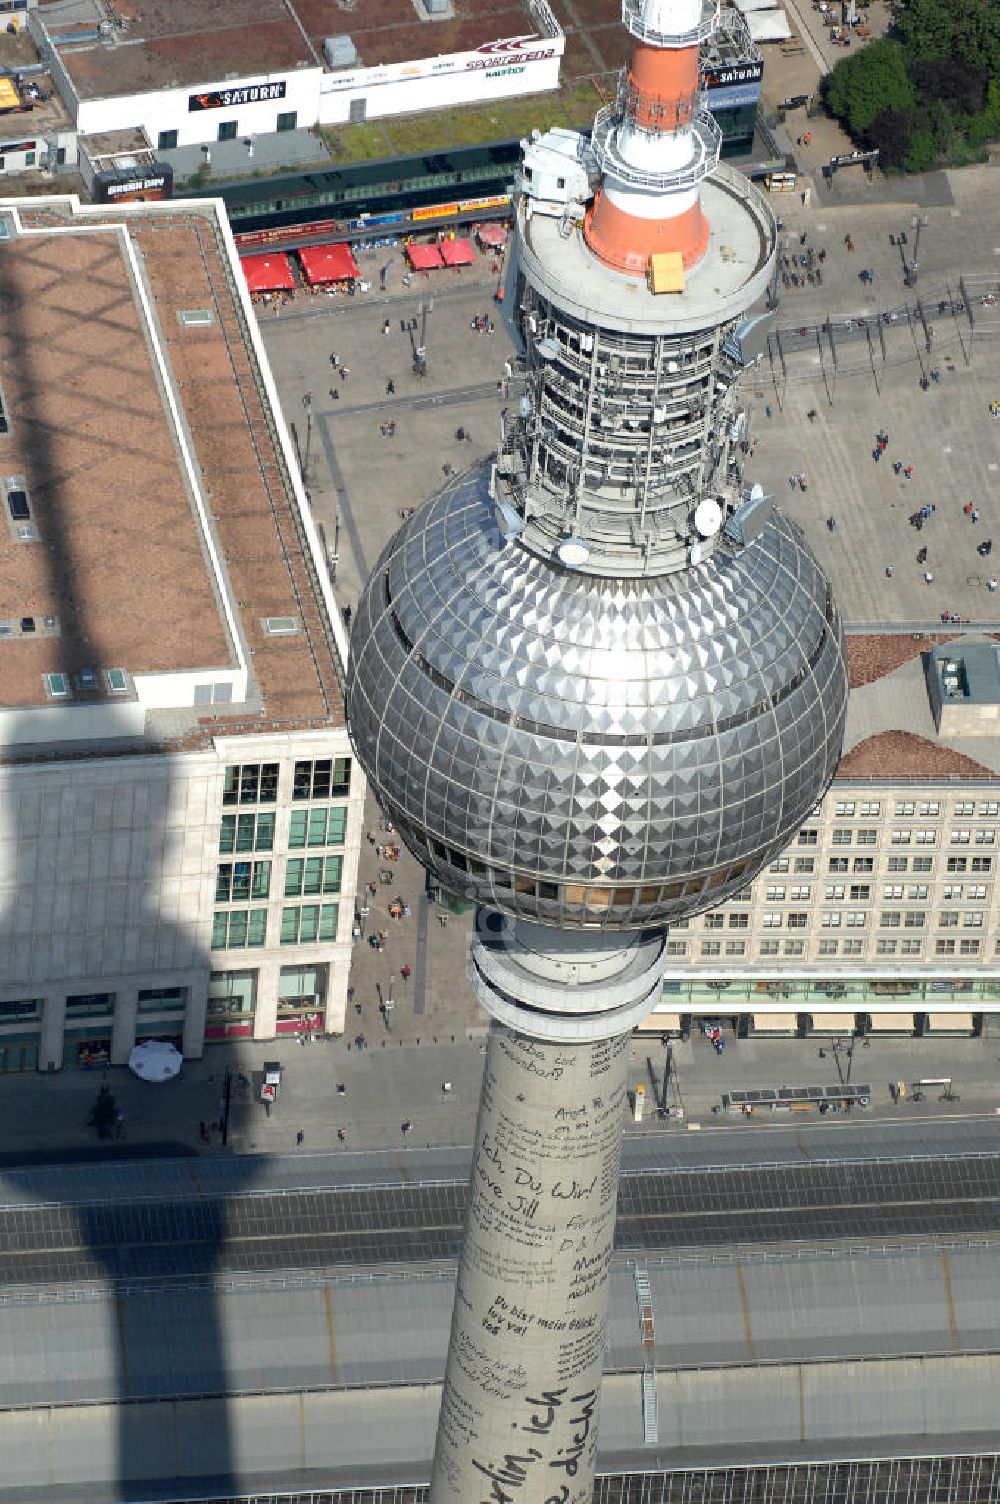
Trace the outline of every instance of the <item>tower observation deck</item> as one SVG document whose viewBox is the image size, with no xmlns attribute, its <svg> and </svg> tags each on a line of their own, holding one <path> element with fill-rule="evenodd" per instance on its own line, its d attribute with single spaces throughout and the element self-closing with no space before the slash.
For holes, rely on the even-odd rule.
<svg viewBox="0 0 1000 1504">
<path fill-rule="evenodd" d="M 504 310 L 522 347 L 528 387 L 517 409 L 505 413 L 497 456 L 452 480 L 399 529 L 374 568 L 354 619 L 347 710 L 355 750 L 400 835 L 443 887 L 479 904 L 470 967 L 479 998 L 493 1016 L 431 1490 L 432 1504 L 591 1504 L 629 1031 L 649 1010 L 661 987 L 668 924 L 726 901 L 781 851 L 833 777 L 842 741 L 847 685 L 841 622 L 830 588 L 799 532 L 749 480 L 747 422 L 737 387 L 775 256 L 776 224 L 758 191 L 718 160 L 719 131 L 697 105 L 699 48 L 718 22 L 705 0 L 623 0 L 633 48 L 613 105 L 598 115 L 592 144 L 565 130 L 525 142 Z"/>
</svg>

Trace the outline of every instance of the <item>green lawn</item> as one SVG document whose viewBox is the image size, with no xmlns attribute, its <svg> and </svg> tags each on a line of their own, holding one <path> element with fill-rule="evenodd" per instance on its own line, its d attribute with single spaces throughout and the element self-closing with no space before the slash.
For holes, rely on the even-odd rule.
<svg viewBox="0 0 1000 1504">
<path fill-rule="evenodd" d="M 577 83 L 557 92 L 499 101 L 488 105 L 459 107 L 326 128 L 321 133 L 334 161 L 341 163 L 388 158 L 527 136 L 533 128 L 545 130 L 554 126 L 579 127 L 589 125 L 602 100 L 591 82 Z"/>
</svg>

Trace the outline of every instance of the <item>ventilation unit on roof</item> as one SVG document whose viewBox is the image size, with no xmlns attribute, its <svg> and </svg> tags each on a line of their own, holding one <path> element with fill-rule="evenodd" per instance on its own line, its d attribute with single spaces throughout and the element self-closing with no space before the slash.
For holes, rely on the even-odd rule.
<svg viewBox="0 0 1000 1504">
<path fill-rule="evenodd" d="M 325 38 L 323 48 L 324 56 L 329 67 L 334 69 L 354 66 L 357 61 L 357 50 L 350 36 L 345 34 Z"/>
</svg>

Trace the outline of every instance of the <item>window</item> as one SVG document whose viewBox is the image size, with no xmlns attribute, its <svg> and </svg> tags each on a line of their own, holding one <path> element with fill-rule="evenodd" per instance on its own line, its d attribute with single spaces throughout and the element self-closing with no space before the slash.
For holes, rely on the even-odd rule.
<svg viewBox="0 0 1000 1504">
<path fill-rule="evenodd" d="M 838 801 L 835 806 L 835 814 L 837 818 L 853 817 L 855 813 L 856 805 L 854 801 Z"/>
<path fill-rule="evenodd" d="M 332 941 L 336 939 L 338 916 L 338 905 L 334 904 L 308 905 L 282 908 L 280 943 L 285 944 L 312 943 L 318 941 Z"/>
<path fill-rule="evenodd" d="M 297 111 L 284 111 L 277 114 L 276 128 L 277 132 L 287 132 L 295 130 L 297 126 Z"/>
<path fill-rule="evenodd" d="M 895 806 L 895 816 L 898 818 L 912 816 L 915 811 L 915 805 L 913 801 L 898 801 Z"/>
<path fill-rule="evenodd" d="M 333 807 L 293 810 L 291 814 L 288 845 L 290 849 L 300 849 L 307 846 L 342 845 L 345 841 L 347 813 L 346 805 Z"/>
<path fill-rule="evenodd" d="M 980 953 L 981 943 L 978 939 L 961 939 L 959 946 L 959 954 L 963 956 L 975 956 Z"/>
<path fill-rule="evenodd" d="M 967 890 L 967 898 L 971 900 L 986 900 L 988 896 L 988 889 L 986 885 L 980 884 L 969 884 Z"/>
<path fill-rule="evenodd" d="M 343 859 L 340 855 L 324 857 L 289 858 L 286 866 L 284 892 L 285 897 L 340 893 Z"/>
<path fill-rule="evenodd" d="M 44 1000 L 40 998 L 12 1000 L 0 1003 L 0 1022 L 9 1023 L 20 1020 L 40 1017 Z"/>
<path fill-rule="evenodd" d="M 964 857 L 960 857 L 948 856 L 946 864 L 946 870 L 950 873 L 966 872 L 969 859 Z"/>
<path fill-rule="evenodd" d="M 226 769 L 223 796 L 223 805 L 260 803 L 272 804 L 277 801 L 278 763 L 229 766 Z"/>
<path fill-rule="evenodd" d="M 880 928 L 896 928 L 901 927 L 902 919 L 902 915 L 901 911 L 890 910 L 888 911 L 882 911 L 880 915 Z"/>
<path fill-rule="evenodd" d="M 113 668 L 105 671 L 105 681 L 108 692 L 114 694 L 122 694 L 127 692 L 128 686 L 126 671 L 121 668 Z"/>
<path fill-rule="evenodd" d="M 910 884 L 907 888 L 907 898 L 910 900 L 926 901 L 928 897 L 929 889 L 927 884 Z"/>
<path fill-rule="evenodd" d="M 720 913 L 709 913 L 704 916 L 703 927 L 707 930 L 714 930 L 723 928 L 724 924 L 724 916 Z"/>
<path fill-rule="evenodd" d="M 789 870 L 789 858 L 787 856 L 778 858 L 774 863 L 770 864 L 769 871 L 776 874 L 787 873 Z"/>
<path fill-rule="evenodd" d="M 793 901 L 803 901 L 807 902 L 811 901 L 812 891 L 810 885 L 803 885 L 793 885 L 790 890 L 790 896 Z"/>
<path fill-rule="evenodd" d="M 865 942 L 861 939 L 845 939 L 843 943 L 842 952 L 843 956 L 859 956 L 863 955 Z"/>
<path fill-rule="evenodd" d="M 794 872 L 799 875 L 809 875 L 814 872 L 815 864 L 815 859 L 810 857 L 796 857 L 794 864 Z M 786 867 L 782 870 L 787 870 L 787 858 L 786 861 Z"/>
<path fill-rule="evenodd" d="M 807 913 L 803 912 L 790 912 L 787 921 L 788 928 L 792 929 L 796 928 L 803 929 L 807 927 L 808 919 Z"/>
<path fill-rule="evenodd" d="M 919 807 L 920 816 L 925 818 L 930 817 L 936 817 L 940 815 L 940 803 L 937 801 L 922 802 Z"/>
<path fill-rule="evenodd" d="M 799 831 L 797 838 L 797 844 L 801 846 L 816 846 L 818 843 L 818 833 L 816 829 L 803 829 Z"/>
<path fill-rule="evenodd" d="M 938 923 L 939 928 L 949 928 L 958 926 L 959 918 L 959 914 L 957 910 L 948 910 L 939 912 Z"/>
<path fill-rule="evenodd" d="M 265 944 L 267 913 L 266 908 L 246 910 L 220 910 L 214 914 L 211 947 L 215 949 L 251 947 L 260 947 Z"/>
<path fill-rule="evenodd" d="M 911 831 L 904 829 L 896 828 L 891 831 L 891 843 L 894 845 L 909 845 L 911 842 Z"/>
<path fill-rule="evenodd" d="M 845 857 L 829 858 L 828 869 L 830 873 L 846 873 L 849 869 L 849 859 Z"/>
<path fill-rule="evenodd" d="M 908 910 L 905 912 L 904 927 L 909 928 L 921 928 L 925 925 L 927 916 L 925 911 L 918 911 Z"/>
<path fill-rule="evenodd" d="M 935 953 L 940 956 L 945 955 L 955 955 L 957 947 L 955 939 L 944 939 L 938 938 L 935 943 Z"/>
<path fill-rule="evenodd" d="M 876 942 L 876 953 L 879 955 L 895 955 L 897 948 L 897 940 L 889 938 L 878 938 Z"/>
<path fill-rule="evenodd" d="M 973 801 L 957 801 L 953 810 L 953 816 L 958 818 L 974 816 L 975 806 Z"/>
<path fill-rule="evenodd" d="M 294 771 L 293 800 L 316 800 L 348 796 L 350 787 L 351 758 L 344 757 L 333 759 L 321 759 L 313 761 L 296 761 Z"/>
<path fill-rule="evenodd" d="M 188 991 L 187 987 L 171 987 L 140 990 L 138 994 L 138 1013 L 183 1013 L 186 1005 Z"/>
<path fill-rule="evenodd" d="M 255 851 L 269 851 L 273 849 L 275 815 L 270 813 L 223 815 L 221 824 L 219 850 L 222 855 Z"/>
<path fill-rule="evenodd" d="M 918 939 L 914 939 L 904 938 L 901 942 L 901 954 L 905 956 L 918 956 L 922 954 L 923 942 Z"/>
<path fill-rule="evenodd" d="M 235 140 L 237 136 L 238 123 L 235 119 L 230 121 L 220 121 L 218 125 L 217 138 L 219 142 Z"/>
<path fill-rule="evenodd" d="M 785 940 L 783 946 L 783 955 L 791 957 L 801 957 L 804 953 L 804 941 L 795 939 L 797 940 Z"/>
<path fill-rule="evenodd" d="M 983 911 L 971 910 L 963 913 L 962 923 L 964 928 L 982 928 L 983 924 Z"/>
<path fill-rule="evenodd" d="M 764 910 L 762 917 L 762 927 L 767 928 L 780 928 L 782 924 L 782 915 L 780 911 L 772 910 Z"/>
<path fill-rule="evenodd" d="M 848 927 L 859 928 L 865 927 L 867 922 L 867 914 L 863 911 L 847 911 L 846 922 Z"/>
<path fill-rule="evenodd" d="M 115 994 L 108 992 L 91 994 L 71 995 L 66 998 L 65 1010 L 67 1018 L 103 1016 L 109 1017 L 114 1014 Z"/>
<path fill-rule="evenodd" d="M 826 884 L 824 897 L 829 901 L 844 899 L 846 891 L 846 885 L 837 883 L 835 884 Z"/>
<path fill-rule="evenodd" d="M 836 846 L 843 846 L 851 844 L 853 837 L 853 833 L 850 828 L 839 828 L 833 830 L 832 837 L 832 844 Z"/>
<path fill-rule="evenodd" d="M 916 843 L 919 845 L 932 845 L 936 844 L 937 838 L 937 833 L 934 829 L 928 828 L 918 828 L 916 832 Z"/>
<path fill-rule="evenodd" d="M 849 892 L 850 900 L 855 902 L 868 900 L 871 895 L 871 884 L 851 884 Z"/>
<path fill-rule="evenodd" d="M 70 685 L 66 675 L 59 672 L 48 672 L 43 677 L 46 693 L 50 699 L 62 699 L 70 697 Z"/>
<path fill-rule="evenodd" d="M 993 861 L 992 857 L 972 857 L 971 870 L 978 873 L 988 873 L 992 871 L 992 865 Z"/>
<path fill-rule="evenodd" d="M 178 130 L 163 130 L 159 132 L 157 141 L 158 149 L 163 150 L 168 150 L 175 149 L 178 144 Z"/>
<path fill-rule="evenodd" d="M 821 956 L 833 956 L 838 953 L 839 943 L 838 939 L 821 939 L 818 944 L 818 954 Z"/>
<path fill-rule="evenodd" d="M 666 954 L 670 956 L 684 957 L 687 953 L 687 941 L 668 940 L 666 944 Z"/>
<path fill-rule="evenodd" d="M 979 845 L 991 845 L 995 844 L 995 830 L 991 829 L 981 829 L 976 831 L 975 841 Z"/>
<path fill-rule="evenodd" d="M 887 884 L 883 886 L 883 898 L 887 900 L 901 900 L 903 896 L 903 886 L 900 884 Z"/>
<path fill-rule="evenodd" d="M 749 925 L 749 916 L 746 914 L 730 914 L 728 917 L 728 927 L 731 929 L 747 929 Z"/>
<path fill-rule="evenodd" d="M 1000 813 L 1000 801 L 989 801 L 991 802 L 981 803 L 978 808 L 978 814 L 980 818 L 997 817 Z"/>
<path fill-rule="evenodd" d="M 837 911 L 824 911 L 822 915 L 822 928 L 839 928 L 842 924 L 842 914 Z"/>
<path fill-rule="evenodd" d="M 952 845 L 970 845 L 972 833 L 970 829 L 966 828 L 951 829 L 950 840 Z"/>
<path fill-rule="evenodd" d="M 934 865 L 934 858 L 923 856 L 915 856 L 912 861 L 912 871 L 915 873 L 929 873 L 933 871 Z"/>
<path fill-rule="evenodd" d="M 881 807 L 880 802 L 876 801 L 874 802 L 862 802 L 860 806 L 860 813 L 863 818 L 879 818 Z"/>
<path fill-rule="evenodd" d="M 853 859 L 852 869 L 855 874 L 869 874 L 874 872 L 875 863 L 873 858 L 867 857 L 857 857 Z"/>
<path fill-rule="evenodd" d="M 873 846 L 877 844 L 878 831 L 873 828 L 860 828 L 857 833 L 858 845 L 864 845 Z"/>
<path fill-rule="evenodd" d="M 745 953 L 746 946 L 744 941 L 740 940 L 739 941 L 727 940 L 725 947 L 725 955 L 728 957 L 742 957 Z"/>
<path fill-rule="evenodd" d="M 758 952 L 761 957 L 768 957 L 777 956 L 779 952 L 779 941 L 771 939 L 764 939 L 759 942 L 758 947 Z"/>
<path fill-rule="evenodd" d="M 217 868 L 215 903 L 243 902 L 268 898 L 270 889 L 271 861 L 239 861 L 234 863 L 222 863 Z"/>
<path fill-rule="evenodd" d="M 704 957 L 717 957 L 721 955 L 721 942 L 716 940 L 702 941 L 700 947 L 700 954 Z"/>
<path fill-rule="evenodd" d="M 768 902 L 779 902 L 784 901 L 786 894 L 786 888 L 782 885 L 773 885 L 766 888 L 766 898 Z"/>
<path fill-rule="evenodd" d="M 902 872 L 906 872 L 908 867 L 908 858 L 904 857 L 888 857 L 887 870 L 893 873 Z"/>
<path fill-rule="evenodd" d="M 942 896 L 944 900 L 960 900 L 963 893 L 963 884 L 945 884 L 942 890 Z"/>
</svg>

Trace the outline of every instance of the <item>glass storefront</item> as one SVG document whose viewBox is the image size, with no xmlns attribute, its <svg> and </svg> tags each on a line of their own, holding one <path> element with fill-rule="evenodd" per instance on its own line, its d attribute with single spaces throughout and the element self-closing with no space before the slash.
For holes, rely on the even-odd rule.
<svg viewBox="0 0 1000 1504">
<path fill-rule="evenodd" d="M 257 972 L 253 970 L 213 972 L 210 977 L 205 1032 L 205 1043 L 243 1037 L 252 1037 L 256 1006 Z"/>
<path fill-rule="evenodd" d="M 0 1037 L 0 1074 L 38 1070 L 39 1040 L 38 1032 L 13 1034 Z"/>
<path fill-rule="evenodd" d="M 280 1035 L 291 1034 L 309 1036 L 322 1032 L 324 1023 L 327 982 L 327 967 L 324 963 L 282 967 L 279 984 L 276 1032 Z"/>
<path fill-rule="evenodd" d="M 110 1062 L 112 1031 L 110 1024 L 105 1027 L 95 1024 L 88 1027 L 69 1029 L 64 1032 L 63 1049 L 63 1064 L 65 1068 L 76 1067 L 87 1069 L 98 1069 L 107 1066 Z"/>
<path fill-rule="evenodd" d="M 686 1004 L 697 1005 L 700 1011 L 709 1006 L 726 1012 L 733 1006 L 778 1000 L 823 1007 L 833 1002 L 851 1011 L 864 1002 L 877 1004 L 879 1000 L 934 1007 L 956 1000 L 974 1008 L 978 1003 L 996 1006 L 1000 1001 L 1000 979 L 891 977 L 877 977 L 841 979 L 807 978 L 742 979 L 711 980 L 702 978 L 664 981 L 662 997 L 673 1008 L 683 1010 Z"/>
</svg>

